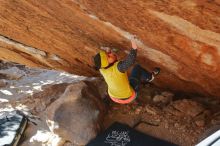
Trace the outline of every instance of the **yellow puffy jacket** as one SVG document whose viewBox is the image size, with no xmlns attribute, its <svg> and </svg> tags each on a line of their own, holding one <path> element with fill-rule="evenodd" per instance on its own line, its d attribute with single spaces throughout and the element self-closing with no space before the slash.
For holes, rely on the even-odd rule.
<svg viewBox="0 0 220 146">
<path fill-rule="evenodd" d="M 118 60 L 117 62 L 113 64 L 113 65 L 106 69 L 104 68 L 102 68 L 99 70 L 103 76 L 108 86 L 108 93 L 111 97 L 121 99 L 125 98 L 129 98 L 132 94 L 134 91 L 132 87 L 130 86 L 128 78 L 127 73 L 123 73 L 118 70 L 117 66 L 119 62 Z"/>
</svg>

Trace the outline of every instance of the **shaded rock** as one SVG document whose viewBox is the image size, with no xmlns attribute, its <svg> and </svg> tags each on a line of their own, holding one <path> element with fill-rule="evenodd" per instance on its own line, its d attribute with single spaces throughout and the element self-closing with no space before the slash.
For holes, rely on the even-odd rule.
<svg viewBox="0 0 220 146">
<path fill-rule="evenodd" d="M 28 105 L 33 107 L 33 112 L 39 113 L 44 111 L 48 106 L 62 95 L 69 84 L 67 83 L 61 83 L 63 84 L 47 85 L 46 85 L 43 87 L 42 88 L 43 91 L 35 94 L 32 96 L 34 101 L 33 103 L 32 101 L 32 105 Z"/>
<path fill-rule="evenodd" d="M 211 124 L 216 125 L 220 125 L 220 112 L 218 112 L 214 114 L 211 121 Z"/>
<path fill-rule="evenodd" d="M 166 97 L 165 97 L 161 95 L 157 95 L 155 96 L 154 96 L 153 100 L 155 103 L 162 102 L 166 101 Z"/>
<path fill-rule="evenodd" d="M 137 116 L 139 114 L 143 111 L 142 107 L 137 107 L 134 112 Z"/>
<path fill-rule="evenodd" d="M 140 103 L 151 103 L 154 96 L 159 94 L 160 92 L 154 85 L 150 85 L 148 84 L 146 85 L 141 85 L 139 95 L 140 98 L 137 98 L 137 101 Z"/>
<path fill-rule="evenodd" d="M 78 146 L 80 145 L 76 145 L 72 143 L 67 141 L 68 142 L 65 142 L 63 146 Z"/>
<path fill-rule="evenodd" d="M 168 104 L 172 99 L 164 96 L 162 95 L 156 95 L 155 97 L 154 95 L 153 102 L 157 103 Z"/>
<path fill-rule="evenodd" d="M 169 106 L 165 108 L 165 112 L 166 112 L 179 117 L 184 116 L 184 113 L 180 112 L 182 111 L 179 111 L 176 109 L 171 105 L 169 105 Z"/>
<path fill-rule="evenodd" d="M 108 93 L 107 92 L 107 86 L 106 82 L 102 79 L 101 78 L 97 78 L 94 80 L 85 82 L 87 83 L 87 84 L 94 88 L 95 87 L 94 91 L 95 90 L 98 92 L 96 93 L 101 95 L 100 96 L 102 99 L 105 98 Z"/>
<path fill-rule="evenodd" d="M 147 113 L 154 115 L 156 115 L 158 111 L 154 108 L 148 105 L 146 105 L 145 108 L 144 108 Z"/>
<path fill-rule="evenodd" d="M 167 130 L 169 128 L 169 124 L 166 122 L 164 125 L 164 126 Z"/>
<path fill-rule="evenodd" d="M 209 118 L 207 114 L 208 111 L 206 110 L 207 111 L 202 111 L 204 112 L 200 114 L 194 118 L 194 119 L 196 126 L 200 127 L 204 127 L 206 123 L 206 119 L 210 119 Z"/>
<path fill-rule="evenodd" d="M 162 92 L 161 95 L 157 95 L 153 97 L 153 102 L 158 103 L 167 104 L 171 102 L 174 95 L 173 93 L 169 92 Z"/>
<path fill-rule="evenodd" d="M 5 60 L 0 60 L 0 70 L 4 70 L 12 67 L 15 66 L 13 62 L 3 61 Z"/>
<path fill-rule="evenodd" d="M 198 127 L 204 127 L 205 123 L 205 121 L 201 119 L 200 120 L 196 120 L 195 122 Z"/>
<path fill-rule="evenodd" d="M 140 115 L 132 114 L 134 115 L 126 114 L 114 114 L 112 115 L 107 115 L 105 118 L 105 128 L 107 128 L 115 122 L 123 123 L 130 126 L 131 127 L 132 127 L 138 123 L 140 121 L 141 117 Z"/>
<path fill-rule="evenodd" d="M 159 116 L 158 115 L 144 114 L 140 117 L 142 117 L 141 120 L 143 122 L 149 125 L 154 126 L 159 126 L 159 125 L 161 122 L 161 120 Z"/>
<path fill-rule="evenodd" d="M 162 95 L 172 100 L 172 99 L 174 95 L 173 93 L 166 91 L 162 92 L 161 95 Z"/>
<path fill-rule="evenodd" d="M 95 137 L 100 130 L 101 126 L 101 122 L 103 117 L 104 107 L 101 102 L 98 98 L 96 92 L 84 82 L 80 82 L 75 84 L 69 85 L 62 96 L 50 105 L 47 109 L 46 114 L 48 119 L 47 122 L 50 130 L 62 137 L 63 139 L 68 140 L 75 144 L 81 145 L 85 145 L 88 141 Z"/>
<path fill-rule="evenodd" d="M 180 125 L 177 123 L 175 123 L 174 126 L 176 128 L 178 128 Z"/>
<path fill-rule="evenodd" d="M 205 110 L 203 106 L 200 104 L 196 102 L 191 100 L 183 99 L 184 100 L 179 100 L 174 102 L 172 105 L 174 108 L 183 113 L 186 115 L 188 115 L 194 117 L 196 116 Z"/>
<path fill-rule="evenodd" d="M 11 67 L 11 68 L 3 70 L 0 70 L 0 75 L 7 77 L 6 78 L 6 79 L 15 80 L 19 79 L 20 78 L 25 75 L 25 72 L 21 70 L 16 67 Z"/>
</svg>

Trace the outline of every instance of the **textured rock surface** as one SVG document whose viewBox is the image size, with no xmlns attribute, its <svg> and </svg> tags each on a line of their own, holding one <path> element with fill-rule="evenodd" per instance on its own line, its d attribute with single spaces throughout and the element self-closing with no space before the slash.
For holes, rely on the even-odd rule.
<svg viewBox="0 0 220 146">
<path fill-rule="evenodd" d="M 52 70 L 30 68 L 18 64 L 3 62 L 0 61 L 0 70 L 6 70 L 10 68 L 16 67 L 23 72 L 25 72 L 25 75 L 16 80 L 12 80 L 6 76 L 0 76 L 0 83 L 3 81 L 3 86 L 0 85 L 0 117 L 3 111 L 8 112 L 18 109 L 19 110 L 29 117 L 30 121 L 25 133 L 25 138 L 21 145 L 22 146 L 38 146 L 42 145 L 49 146 L 80 146 L 64 140 L 69 136 L 63 138 L 50 131 L 46 123 L 45 111 L 47 113 L 47 108 L 56 105 L 54 109 L 58 108 L 56 101 L 63 101 L 62 98 L 67 87 L 72 87 L 77 82 L 84 81 L 83 85 L 87 86 L 93 91 L 83 90 L 82 89 L 83 97 L 74 97 L 69 100 L 76 101 L 70 108 L 69 110 L 60 112 L 73 112 L 75 108 L 81 110 L 85 113 L 89 107 L 102 107 L 101 105 L 97 105 L 99 98 L 96 103 L 85 107 L 84 106 L 86 102 L 81 101 L 93 101 L 94 97 L 105 97 L 106 86 L 102 80 L 95 78 L 87 78 L 66 73 Z M 220 124 L 220 101 L 212 98 L 207 98 L 195 96 L 189 97 L 179 97 L 175 94 L 173 100 L 169 105 L 155 104 L 152 101 L 157 95 L 166 97 L 173 96 L 171 92 L 161 90 L 152 85 L 147 85 L 147 88 L 141 88 L 138 100 L 128 105 L 121 105 L 110 101 L 107 107 L 108 113 L 104 115 L 103 130 L 116 121 L 128 124 L 132 127 L 135 126 L 136 128 L 144 133 L 166 140 L 170 141 L 178 145 L 185 146 L 193 146 L 197 143 L 197 139 L 201 136 L 205 129 Z M 85 114 L 76 114 L 71 120 L 79 118 L 78 115 L 85 119 Z M 82 103 L 82 107 L 76 104 L 78 102 Z M 87 123 L 87 119 L 80 123 Z M 81 90 L 73 89 L 77 90 L 74 95 Z M 80 100 L 84 97 L 88 97 L 84 100 Z M 64 117 L 62 113 L 57 115 Z M 95 92 L 95 96 L 86 96 L 89 95 L 93 95 Z M 66 105 L 63 109 L 67 109 Z M 103 94 L 98 95 L 99 92 Z M 90 109 L 89 113 L 93 111 Z M 91 114 L 87 117 L 90 118 Z"/>
<path fill-rule="evenodd" d="M 158 86 L 177 91 L 182 91 L 190 93 L 197 93 L 220 97 L 220 4 L 220 0 L 168 0 L 160 1 L 156 0 L 146 1 L 142 0 L 122 1 L 86 0 L 52 0 L 46 1 L 42 0 L 32 1 L 9 0 L 5 1 L 1 0 L 0 11 L 0 59 L 15 61 L 26 65 L 66 70 L 66 71 L 79 74 L 92 76 L 98 74 L 92 68 L 92 62 L 91 58 L 98 50 L 102 46 L 107 46 L 120 48 L 119 56 L 123 57 L 129 48 L 129 44 L 128 40 L 135 35 L 138 39 L 138 45 L 140 48 L 138 58 L 138 62 L 146 68 L 151 69 L 155 66 L 160 66 L 162 70 L 160 77 L 155 81 Z"/>
<path fill-rule="evenodd" d="M 162 94 L 161 95 L 157 95 L 153 97 L 153 102 L 158 103 L 167 104 L 171 102 L 174 95 L 175 94 L 173 94 L 169 92 L 162 92 Z"/>
<path fill-rule="evenodd" d="M 94 132 L 97 132 L 101 127 L 99 119 L 104 116 L 105 110 L 104 104 L 100 100 L 103 95 L 99 93 L 107 90 L 106 89 L 102 80 L 95 78 L 89 78 L 52 70 L 31 68 L 15 63 L 0 61 L 0 116 L 5 112 L 12 112 L 10 111 L 18 110 L 26 115 L 30 121 L 26 130 L 25 131 L 25 137 L 22 142 L 21 146 L 38 146 L 42 145 L 49 146 L 63 146 L 67 137 L 59 137 L 62 136 L 54 133 L 50 130 L 47 124 L 47 118 L 46 114 L 49 108 L 50 113 L 53 112 L 59 117 L 57 121 L 60 125 L 59 131 L 65 131 L 62 125 L 65 121 L 64 126 L 72 128 L 77 125 L 74 130 L 80 129 L 76 135 L 74 140 L 80 142 L 81 142 L 90 136 L 94 136 Z M 84 133 L 84 131 L 89 130 L 94 127 L 93 132 Z M 79 122 L 80 126 L 72 122 L 75 120 Z M 64 99 L 73 102 L 64 103 Z M 51 111 L 53 106 L 56 111 Z M 83 96 L 74 96 L 79 94 Z M 23 73 L 21 77 L 19 73 Z M 68 97 L 64 97 L 65 95 L 69 95 Z M 51 117 L 54 115 L 50 115 L 47 117 Z M 18 75 L 19 77 L 15 76 L 13 75 Z M 59 102 L 61 103 L 59 108 Z M 65 106 L 66 104 L 71 106 Z"/>
<path fill-rule="evenodd" d="M 104 114 L 104 106 L 101 102 L 101 100 L 98 100 L 97 95 L 94 91 L 83 82 L 80 82 L 75 84 L 68 86 L 63 95 L 47 108 L 48 125 L 51 131 L 57 134 L 64 139 L 70 141 L 75 144 L 80 145 L 85 145 L 99 133 L 101 129 L 101 124 Z"/>
<path fill-rule="evenodd" d="M 188 116 L 195 117 L 200 114 L 203 113 L 204 109 L 204 107 L 200 104 L 196 102 L 191 100 L 183 99 L 184 100 L 179 100 L 174 102 L 169 106 L 168 107 L 167 111 L 174 115 L 179 116 L 183 116 L 187 115 Z"/>
</svg>

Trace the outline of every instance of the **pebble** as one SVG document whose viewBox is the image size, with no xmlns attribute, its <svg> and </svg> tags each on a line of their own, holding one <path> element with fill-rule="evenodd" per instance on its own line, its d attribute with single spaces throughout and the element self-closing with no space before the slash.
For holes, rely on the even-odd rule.
<svg viewBox="0 0 220 146">
<path fill-rule="evenodd" d="M 204 127 L 205 123 L 205 121 L 203 120 L 199 120 L 195 121 L 195 122 L 198 127 Z"/>
</svg>

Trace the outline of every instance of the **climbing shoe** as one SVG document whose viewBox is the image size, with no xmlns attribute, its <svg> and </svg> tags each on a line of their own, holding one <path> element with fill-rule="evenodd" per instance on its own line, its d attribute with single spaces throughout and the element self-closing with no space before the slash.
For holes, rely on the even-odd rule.
<svg viewBox="0 0 220 146">
<path fill-rule="evenodd" d="M 157 76 L 160 72 L 160 68 L 159 67 L 155 67 L 153 71 L 151 73 L 151 77 L 146 79 L 146 82 L 152 82 L 153 81 L 155 76 Z"/>
<path fill-rule="evenodd" d="M 159 67 L 155 67 L 152 73 L 154 76 L 158 75 L 160 72 L 160 68 Z"/>
</svg>

